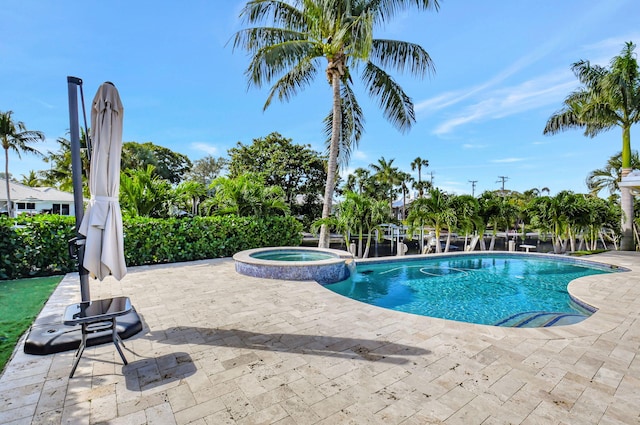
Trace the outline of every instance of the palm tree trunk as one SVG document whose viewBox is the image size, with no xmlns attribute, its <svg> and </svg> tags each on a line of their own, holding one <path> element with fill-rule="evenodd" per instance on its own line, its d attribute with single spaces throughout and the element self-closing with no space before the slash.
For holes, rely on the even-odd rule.
<svg viewBox="0 0 640 425">
<path fill-rule="evenodd" d="M 625 251 L 635 251 L 635 245 L 633 231 L 634 210 L 633 201 L 633 197 L 629 188 L 620 187 L 621 194 L 622 226 L 621 224 L 622 238 L 620 246 L 620 250 Z M 625 177 L 632 171 L 631 164 L 630 125 L 625 125 L 622 129 L 622 138 L 623 138 L 621 158 L 622 164 L 621 177 Z"/>
<path fill-rule="evenodd" d="M 621 225 L 622 237 L 620 247 L 621 251 L 634 251 L 635 247 L 632 224 L 633 225 L 634 214 L 633 197 L 630 191 L 630 188 L 624 187 L 620 187 L 621 197 L 622 221 Z M 625 176 L 631 171 L 628 169 L 623 169 L 622 175 Z"/>
<path fill-rule="evenodd" d="M 5 181 L 7 196 L 7 211 L 8 217 L 12 217 L 11 199 L 10 194 L 9 172 L 8 165 L 9 160 L 8 155 L 8 149 L 5 149 Z"/>
<path fill-rule="evenodd" d="M 340 78 L 338 72 L 332 72 L 332 78 L 331 78 L 333 97 L 332 132 L 327 169 L 327 177 L 324 196 L 324 201 L 322 213 L 322 218 L 326 218 L 330 217 L 332 208 L 332 202 L 335 184 L 337 169 L 337 161 L 340 137 L 341 123 L 342 118 L 341 113 Z M 329 248 L 330 240 L 330 235 L 328 226 L 323 224 L 320 231 L 318 247 L 325 248 Z"/>
</svg>

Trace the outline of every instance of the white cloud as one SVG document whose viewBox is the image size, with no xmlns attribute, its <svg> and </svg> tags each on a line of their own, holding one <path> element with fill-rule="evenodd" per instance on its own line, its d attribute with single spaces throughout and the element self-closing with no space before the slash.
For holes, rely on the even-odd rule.
<svg viewBox="0 0 640 425">
<path fill-rule="evenodd" d="M 434 130 L 433 134 L 440 135 L 449 133 L 459 126 L 472 122 L 478 122 L 502 118 L 548 105 L 557 104 L 559 108 L 562 100 L 567 93 L 579 86 L 574 76 L 569 71 L 561 71 L 544 75 L 540 77 L 526 81 L 516 86 L 498 89 L 483 94 L 483 100 L 470 105 L 455 116 L 443 122 Z"/>
<path fill-rule="evenodd" d="M 490 162 L 497 163 L 512 163 L 526 161 L 527 159 L 528 158 L 523 158 L 512 157 L 508 158 L 496 159 L 490 161 Z"/>
<path fill-rule="evenodd" d="M 192 143 L 191 144 L 191 148 L 195 150 L 204 152 L 210 155 L 216 155 L 218 152 L 218 148 L 215 146 L 202 142 L 194 142 Z"/>
<path fill-rule="evenodd" d="M 481 144 L 474 144 L 466 143 L 461 146 L 465 149 L 483 149 L 487 147 L 489 145 Z"/>
</svg>

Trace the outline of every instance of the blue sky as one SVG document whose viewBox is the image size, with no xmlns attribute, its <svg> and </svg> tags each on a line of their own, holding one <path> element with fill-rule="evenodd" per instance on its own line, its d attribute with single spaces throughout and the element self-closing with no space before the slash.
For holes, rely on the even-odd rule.
<svg viewBox="0 0 640 425">
<path fill-rule="evenodd" d="M 431 162 L 423 174 L 439 188 L 459 194 L 472 192 L 471 180 L 477 181 L 474 193 L 501 188 L 499 176 L 506 176 L 505 188 L 518 191 L 548 187 L 553 195 L 563 189 L 586 193 L 585 178 L 590 171 L 604 166 L 608 158 L 621 149 L 621 131 L 616 128 L 593 139 L 584 137 L 578 129 L 551 136 L 541 135 L 548 117 L 562 106 L 563 98 L 579 85 L 569 66 L 582 58 L 605 66 L 621 50 L 625 41 L 640 43 L 640 3 L 634 0 L 457 1 L 441 0 L 439 12 L 407 13 L 399 16 L 375 36 L 414 42 L 426 48 L 435 63 L 436 74 L 421 81 L 407 75 L 393 74 L 415 103 L 417 122 L 408 134 L 401 134 L 384 119 L 379 108 L 361 89 L 358 95 L 366 117 L 366 132 L 346 171 L 368 166 L 383 157 L 409 173 L 411 161 L 418 156 Z M 83 78 L 87 108 L 101 82 L 112 81 L 118 88 L 125 108 L 124 141 L 153 142 L 196 159 L 207 155 L 222 156 L 239 141 L 246 144 L 273 131 L 323 152 L 322 121 L 331 106 L 331 91 L 322 73 L 312 85 L 288 103 L 275 103 L 262 112 L 268 89 L 248 89 L 244 73 L 249 59 L 243 51 L 233 51 L 227 43 L 241 26 L 238 16 L 244 2 L 195 0 L 187 2 L 113 0 L 106 2 L 3 0 L 0 33 L 0 111 L 12 110 L 14 119 L 23 121 L 28 129 L 44 131 L 47 141 L 40 150 L 57 149 L 56 138 L 69 136 L 67 76 Z M 48 166 L 31 155 L 10 156 L 10 172 L 16 177 Z M 632 149 L 638 149 L 640 130 L 632 130 Z"/>
</svg>

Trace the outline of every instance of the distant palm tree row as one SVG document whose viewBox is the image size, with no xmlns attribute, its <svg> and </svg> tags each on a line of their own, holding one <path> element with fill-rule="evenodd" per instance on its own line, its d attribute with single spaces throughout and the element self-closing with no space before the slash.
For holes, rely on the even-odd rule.
<svg viewBox="0 0 640 425">
<path fill-rule="evenodd" d="M 422 252 L 428 239 L 434 239 L 433 246 L 436 252 L 448 251 L 452 242 L 451 235 L 455 233 L 465 235 L 465 249 L 474 236 L 480 250 L 494 250 L 498 233 L 519 234 L 524 238 L 526 232 L 537 232 L 543 237 L 550 236 L 555 252 L 574 251 L 580 249 L 594 250 L 597 246 L 618 245 L 620 238 L 620 223 L 621 211 L 615 202 L 597 197 L 597 193 L 587 194 L 576 194 L 570 191 L 563 191 L 552 197 L 548 188 L 533 188 L 522 193 L 502 190 L 487 191 L 478 196 L 450 194 L 431 186 L 408 205 L 404 201 L 400 217 L 394 216 L 389 200 L 395 200 L 400 193 L 404 197 L 408 181 L 419 182 L 410 178 L 405 178 L 408 174 L 393 166 L 394 159 L 387 160 L 383 157 L 367 169 L 359 168 L 348 176 L 344 185 L 340 190 L 343 196 L 331 218 L 318 220 L 315 225 L 325 224 L 344 236 L 346 242 L 357 240 L 357 256 L 367 257 L 373 233 L 382 234 L 382 224 L 404 224 L 410 237 L 417 237 Z M 594 183 L 590 185 L 596 192 L 603 188 L 599 183 L 605 181 L 602 170 L 597 170 L 593 173 Z M 447 233 L 443 248 L 440 243 L 443 233 Z M 427 163 L 418 157 L 412 164 Z M 484 236 L 490 234 L 488 247 Z"/>
</svg>

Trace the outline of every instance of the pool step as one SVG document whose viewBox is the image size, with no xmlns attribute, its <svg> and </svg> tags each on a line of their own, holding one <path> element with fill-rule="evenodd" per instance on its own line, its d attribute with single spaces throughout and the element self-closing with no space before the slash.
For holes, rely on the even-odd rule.
<svg viewBox="0 0 640 425">
<path fill-rule="evenodd" d="M 574 324 L 583 320 L 589 316 L 577 313 L 551 312 L 538 311 L 526 312 L 518 313 L 496 323 L 495 326 L 512 327 L 544 327 L 565 325 Z"/>
</svg>

